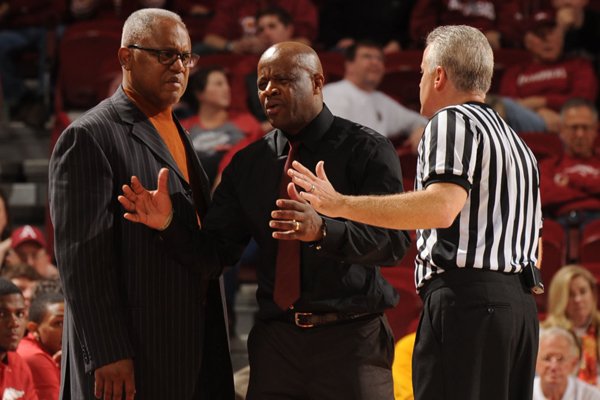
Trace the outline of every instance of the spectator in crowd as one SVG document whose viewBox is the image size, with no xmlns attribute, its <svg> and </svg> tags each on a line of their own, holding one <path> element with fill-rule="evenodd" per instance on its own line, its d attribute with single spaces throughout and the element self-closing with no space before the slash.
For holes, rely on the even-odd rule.
<svg viewBox="0 0 600 400">
<path fill-rule="evenodd" d="M 533 400 L 561 399 L 576 400 L 600 400 L 600 390 L 576 378 L 572 374 L 578 367 L 580 349 L 572 333 L 560 327 L 552 327 L 540 331 L 539 347 L 536 368 L 537 375 L 534 382 Z"/>
<path fill-rule="evenodd" d="M 577 54 L 586 56 L 592 59 L 596 60 L 600 51 L 600 18 L 600 13 L 588 7 L 589 0 L 551 0 L 556 13 L 556 19 L 558 27 L 564 32 L 564 53 L 567 55 Z"/>
<path fill-rule="evenodd" d="M 215 4 L 215 14 L 206 29 L 206 34 L 202 51 L 222 51 L 240 54 L 261 54 L 268 46 L 257 34 L 257 28 L 256 13 L 261 9 L 275 6 L 286 10 L 294 22 L 294 40 L 309 45 L 317 38 L 318 16 L 317 9 L 310 0 L 222 0 Z"/>
<path fill-rule="evenodd" d="M 64 314 L 64 297 L 57 293 L 46 293 L 35 297 L 30 305 L 28 320 L 26 327 L 28 332 L 18 345 L 17 352 L 25 361 L 31 370 L 34 386 L 40 400 L 58 400 L 59 396 L 60 376 L 60 367 L 56 360 L 60 355 L 62 347 L 62 337 Z"/>
<path fill-rule="evenodd" d="M 345 50 L 345 74 L 343 80 L 327 84 L 323 89 L 324 101 L 334 114 L 361 124 L 374 130 L 391 139 L 402 137 L 407 139 L 415 153 L 423 132 L 428 120 L 416 112 L 406 108 L 387 95 L 377 90 L 383 78 L 385 72 L 384 55 L 380 46 L 372 42 L 364 42 L 355 43 Z"/>
<path fill-rule="evenodd" d="M 483 0 L 479 1 L 463 0 L 417 0 L 412 12 L 410 23 L 410 31 L 413 42 L 422 45 L 427 34 L 439 25 L 468 25 L 477 28 L 483 32 L 494 50 L 503 47 L 512 47 L 519 46 L 521 41 L 521 34 L 519 30 L 514 28 L 521 22 L 520 6 L 518 0 Z"/>
<path fill-rule="evenodd" d="M 332 170 L 333 183 L 351 193 L 396 193 L 402 190 L 399 160 L 389 140 L 347 120 L 333 116 L 322 100 L 323 72 L 318 56 L 309 46 L 296 42 L 284 42 L 272 46 L 261 57 L 257 67 L 259 95 L 271 123 L 276 129 L 260 140 L 240 151 L 225 170 L 201 229 L 191 229 L 172 213 L 172 198 L 166 190 L 169 184 L 165 168 L 159 174 L 157 191 L 147 192 L 135 176 L 119 198 L 127 212 L 124 218 L 158 229 L 165 227 L 161 235 L 174 257 L 182 262 L 198 257 L 200 248 L 215 248 L 224 265 L 233 265 L 252 236 L 258 243 L 260 258 L 257 271 L 259 312 L 248 342 L 250 369 L 249 400 L 272 398 L 355 399 L 391 399 L 393 395 L 391 368 L 394 341 L 382 311 L 396 303 L 397 294 L 381 274 L 377 265 L 393 265 L 405 252 L 409 241 L 407 233 L 383 229 L 339 219 L 322 218 L 308 205 L 288 198 L 298 199 L 285 172 L 293 158 L 312 163 L 324 158 Z"/>
<path fill-rule="evenodd" d="M 167 0 L 69 0 L 69 10 L 70 16 L 74 21 L 93 20 L 101 20 L 110 24 L 112 29 L 112 23 L 119 23 L 131 13 L 140 8 L 154 7 L 159 8 L 164 8 L 167 3 Z"/>
<path fill-rule="evenodd" d="M 395 0 L 379 0 L 376 5 L 360 0 L 328 0 L 323 2 L 319 8 L 320 12 L 319 25 L 319 35 L 318 42 L 327 49 L 342 50 L 359 41 L 370 40 L 378 44 L 382 47 L 384 54 L 389 54 L 398 52 L 409 47 L 410 41 L 408 29 L 411 10 L 416 0 L 399 1 Z"/>
<path fill-rule="evenodd" d="M 11 241 L 10 237 L 11 233 L 11 226 L 9 213 L 8 206 L 8 199 L 4 193 L 0 188 L 0 270 L 4 264 L 4 261 L 11 247 Z"/>
<path fill-rule="evenodd" d="M 231 104 L 231 91 L 225 71 L 219 67 L 206 67 L 195 72 L 190 79 L 187 95 L 188 101 L 196 111 L 195 115 L 181 121 L 182 126 L 189 131 L 191 141 L 212 186 L 220 181 L 220 174 L 235 152 L 261 137 L 263 133 L 260 123 L 250 114 L 246 112 L 230 112 L 229 108 Z"/>
<path fill-rule="evenodd" d="M 567 101 L 562 108 L 560 115 L 560 136 L 564 145 L 564 151 L 556 156 L 543 160 L 540 164 L 542 204 L 545 215 L 560 222 L 566 230 L 575 227 L 581 230 L 591 220 L 600 218 L 600 158 L 596 146 L 596 140 L 598 133 L 598 114 L 594 104 L 587 100 L 574 98 Z"/>
<path fill-rule="evenodd" d="M 42 232 L 39 228 L 31 225 L 25 225 L 15 229 L 12 233 L 11 238 L 11 249 L 7 258 L 7 263 L 10 264 L 24 263 L 32 267 L 44 278 L 52 278 L 58 276 L 58 270 L 52 263 L 49 255 L 46 249 L 46 241 Z"/>
<path fill-rule="evenodd" d="M 294 40 L 294 25 L 292 17 L 285 9 L 278 7 L 269 7 L 258 11 L 256 16 L 257 26 L 257 33 L 260 39 L 265 43 L 266 48 L 278 43 Z M 256 70 L 254 70 L 246 76 L 245 80 L 248 93 L 248 106 L 253 115 L 262 123 L 264 133 L 272 130 L 272 126 L 268 122 L 257 95 L 258 89 L 256 84 L 257 78 Z"/>
<path fill-rule="evenodd" d="M 4 278 L 9 280 L 19 288 L 24 298 L 26 307 L 29 308 L 32 299 L 36 290 L 37 283 L 44 278 L 30 265 L 23 263 L 18 263 L 16 264 L 10 264 L 5 266 L 2 270 L 0 275 Z"/>
<path fill-rule="evenodd" d="M 500 92 L 508 123 L 516 132 L 531 131 L 546 131 L 557 132 L 559 124 L 559 111 L 567 99 L 574 97 L 581 97 L 594 102 L 597 94 L 597 80 L 592 65 L 588 60 L 578 57 L 563 57 L 563 33 L 557 26 L 553 13 L 549 11 L 540 11 L 532 16 L 531 20 L 526 23 L 527 31 L 524 38 L 525 46 L 533 59 L 508 68 L 502 78 Z"/>
<path fill-rule="evenodd" d="M 547 317 L 541 326 L 546 328 L 556 326 L 566 329 L 575 334 L 582 344 L 582 352 L 581 361 L 577 374 L 578 378 L 592 385 L 596 386 L 600 383 L 598 379 L 599 370 L 600 330 L 600 312 L 597 306 L 598 291 L 596 279 L 588 270 L 581 266 L 575 265 L 567 265 L 558 270 L 550 282 L 548 294 L 548 310 Z"/>
<path fill-rule="evenodd" d="M 37 282 L 34 289 L 32 297 L 34 298 L 37 296 L 48 293 L 54 293 L 63 294 L 61 282 L 59 278 L 55 278 L 51 279 L 42 279 Z"/>
<path fill-rule="evenodd" d="M 50 90 L 46 85 L 44 76 L 47 66 L 47 59 L 46 36 L 51 29 L 55 28 L 62 18 L 65 10 L 60 8 L 61 4 L 54 0 L 31 0 L 26 2 L 10 0 L 1 0 L 0 5 L 0 86 L 10 119 L 23 121 L 36 126 L 42 126 L 47 117 L 47 111 L 43 102 L 44 91 Z M 25 78 L 21 73 L 17 55 L 22 51 L 34 49 L 37 54 L 37 58 L 34 62 L 37 68 L 37 90 L 29 90 L 25 84 Z"/>
<path fill-rule="evenodd" d="M 49 184 L 50 212 L 54 226 L 56 257 L 61 272 L 66 308 L 61 390 L 66 398 L 84 399 L 120 397 L 131 400 L 135 397 L 143 399 L 233 399 L 233 385 L 219 275 L 212 275 L 207 271 L 215 262 L 208 256 L 195 264 L 180 264 L 167 253 L 167 248 L 153 230 L 124 221 L 114 191 L 129 181 L 131 174 L 138 173 L 145 182 L 155 181 L 159 167 L 169 165 L 173 175 L 170 188 L 178 218 L 191 226 L 203 224 L 210 197 L 210 187 L 187 135 L 171 111 L 186 89 L 190 69 L 195 66 L 197 56 L 191 53 L 191 41 L 185 25 L 177 14 L 163 9 L 147 8 L 133 12 L 123 24 L 121 46 L 117 52 L 123 75 L 122 84 L 114 94 L 71 124 L 60 136 L 50 160 Z"/>
<path fill-rule="evenodd" d="M 13 399 L 26 400 L 39 400 L 35 389 L 31 372 L 26 362 L 15 351 L 24 335 L 27 315 L 23 297 L 18 287 L 6 279 L 0 278 L 0 395 L 3 400 Z"/>
</svg>

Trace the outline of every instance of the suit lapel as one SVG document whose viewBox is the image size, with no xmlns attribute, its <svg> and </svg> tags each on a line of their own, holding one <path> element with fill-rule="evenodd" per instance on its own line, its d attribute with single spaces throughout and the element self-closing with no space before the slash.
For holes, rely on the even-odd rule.
<svg viewBox="0 0 600 400">
<path fill-rule="evenodd" d="M 185 149 L 188 163 L 189 185 L 184 176 L 178 167 L 168 148 L 146 115 L 141 112 L 127 96 L 120 86 L 111 99 L 114 104 L 117 111 L 123 121 L 132 125 L 132 129 L 131 134 L 147 147 L 156 157 L 164 162 L 180 179 L 184 187 L 191 187 L 198 215 L 203 218 L 206 213 L 210 199 L 210 191 L 208 179 L 196 155 L 188 135 L 175 117 L 174 120 L 176 124 Z"/>
</svg>

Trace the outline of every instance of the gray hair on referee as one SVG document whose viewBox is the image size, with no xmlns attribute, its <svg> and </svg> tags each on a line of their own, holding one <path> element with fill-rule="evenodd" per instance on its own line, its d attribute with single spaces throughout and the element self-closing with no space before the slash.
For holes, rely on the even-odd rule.
<svg viewBox="0 0 600 400">
<path fill-rule="evenodd" d="M 493 51 L 487 39 L 483 33 L 475 28 L 463 25 L 454 25 L 452 26 L 441 26 L 432 31 L 428 36 L 426 42 L 428 47 L 427 62 L 431 73 L 438 65 L 445 70 L 449 78 L 457 89 L 464 92 L 479 92 L 485 94 L 490 89 L 494 65 Z"/>
</svg>

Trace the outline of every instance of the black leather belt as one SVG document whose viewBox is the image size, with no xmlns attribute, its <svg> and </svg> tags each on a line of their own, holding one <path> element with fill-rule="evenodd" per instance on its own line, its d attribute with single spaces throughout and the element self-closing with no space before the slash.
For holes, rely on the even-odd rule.
<svg viewBox="0 0 600 400">
<path fill-rule="evenodd" d="M 290 312 L 284 315 L 283 320 L 292 323 L 301 328 L 310 328 L 345 321 L 358 319 L 363 317 L 380 315 L 375 313 L 322 313 L 300 312 Z"/>
</svg>

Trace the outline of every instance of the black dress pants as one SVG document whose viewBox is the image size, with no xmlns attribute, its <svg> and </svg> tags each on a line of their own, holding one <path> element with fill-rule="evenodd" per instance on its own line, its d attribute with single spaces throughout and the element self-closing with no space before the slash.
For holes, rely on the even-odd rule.
<svg viewBox="0 0 600 400">
<path fill-rule="evenodd" d="M 279 321 L 258 321 L 251 331 L 248 340 L 248 350 L 250 366 L 250 379 L 247 400 L 393 400 L 393 387 L 391 369 L 394 347 L 393 337 L 385 316 L 374 315 L 363 318 L 310 328 L 300 328 L 289 322 Z"/>
<path fill-rule="evenodd" d="M 416 400 L 531 400 L 538 345 L 538 323 L 536 306 L 532 295 L 521 281 L 520 275 L 511 275 L 498 272 L 467 269 L 447 271 L 434 278 L 420 293 L 424 300 L 424 308 L 417 333 L 413 358 L 413 386 Z"/>
</svg>

